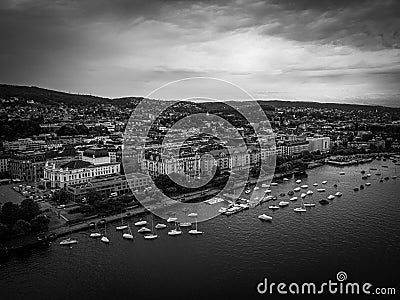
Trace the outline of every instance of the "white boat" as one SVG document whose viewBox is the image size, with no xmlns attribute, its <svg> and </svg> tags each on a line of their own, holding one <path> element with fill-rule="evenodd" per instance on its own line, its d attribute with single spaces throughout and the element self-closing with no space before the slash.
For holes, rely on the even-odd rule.
<svg viewBox="0 0 400 300">
<path fill-rule="evenodd" d="M 297 201 L 298 199 L 298 197 L 293 197 L 288 200 L 292 201 Z"/>
<path fill-rule="evenodd" d="M 136 226 L 142 226 L 147 225 L 147 221 L 143 220 L 139 221 L 133 224 Z"/>
<path fill-rule="evenodd" d="M 144 233 L 151 232 L 151 230 L 149 228 L 145 227 L 141 227 L 138 231 L 138 233 Z"/>
<path fill-rule="evenodd" d="M 280 209 L 279 208 L 279 206 L 273 205 L 272 205 L 268 207 L 269 209 L 274 210 Z"/>
<path fill-rule="evenodd" d="M 299 179 L 295 181 L 297 182 L 295 183 L 300 184 L 301 182 L 301 180 Z"/>
<path fill-rule="evenodd" d="M 343 194 L 342 193 L 338 191 L 338 192 L 335 193 L 336 198 L 337 197 L 341 197 Z"/>
<path fill-rule="evenodd" d="M 254 190 L 258 190 L 259 188 L 257 185 L 255 188 L 254 186 Z"/>
<path fill-rule="evenodd" d="M 277 186 L 279 184 L 274 182 L 270 184 L 272 185 L 270 186 Z"/>
<path fill-rule="evenodd" d="M 321 188 L 317 189 L 318 192 L 325 192 L 325 189 Z"/>
<path fill-rule="evenodd" d="M 244 193 L 248 194 L 252 191 L 249 189 L 248 189 L 244 191 L 246 192 Z"/>
<path fill-rule="evenodd" d="M 365 184 L 366 186 L 370 186 L 372 184 L 370 182 L 366 182 Z"/>
<path fill-rule="evenodd" d="M 122 226 L 118 226 L 117 225 L 116 230 L 121 231 L 126 229 L 129 227 L 126 225 L 120 225 Z"/>
<path fill-rule="evenodd" d="M 184 223 L 179 223 L 179 226 L 182 227 L 191 227 L 192 225 L 192 223 L 188 222 L 182 222 Z"/>
<path fill-rule="evenodd" d="M 110 242 L 108 238 L 105 236 L 104 235 L 101 239 L 101 242 L 105 243 L 109 243 Z"/>
<path fill-rule="evenodd" d="M 93 238 L 97 238 L 101 237 L 101 233 L 97 232 L 94 232 L 90 234 L 90 237 Z"/>
<path fill-rule="evenodd" d="M 262 214 L 258 216 L 259 219 L 263 221 L 272 221 L 272 217 L 265 214 Z"/>
<path fill-rule="evenodd" d="M 297 192 L 301 190 L 301 188 L 299 187 L 297 187 L 293 189 L 295 190 L 293 191 Z"/>
<path fill-rule="evenodd" d="M 369 173 L 365 176 L 370 177 L 371 177 L 371 174 Z"/>
<path fill-rule="evenodd" d="M 301 196 L 301 198 L 303 198 L 307 196 L 307 194 L 306 193 L 302 193 Z"/>
<path fill-rule="evenodd" d="M 289 205 L 289 202 L 285 201 L 280 201 L 278 205 L 281 207 L 284 207 Z"/>
<path fill-rule="evenodd" d="M 109 243 L 110 242 L 106 235 L 107 233 L 107 225 L 105 222 L 104 227 L 105 225 L 104 230 L 104 234 L 101 238 L 101 242 L 105 243 Z"/>
<path fill-rule="evenodd" d="M 322 181 L 322 184 L 326 184 L 328 182 L 326 181 Z"/>
<path fill-rule="evenodd" d="M 169 217 L 167 220 L 168 223 L 176 222 L 177 220 L 177 218 L 175 217 Z"/>
<path fill-rule="evenodd" d="M 127 229 L 128 227 L 129 226 L 125 225 L 124 226 L 123 215 L 121 211 L 121 225 L 116 227 L 116 230 L 119 231 Z"/>
<path fill-rule="evenodd" d="M 309 190 L 308 190 L 306 194 L 308 195 L 312 195 L 313 193 L 313 191 Z"/>
<path fill-rule="evenodd" d="M 168 234 L 170 236 L 174 236 L 183 234 L 182 233 L 182 232 L 176 222 L 175 224 L 175 228 L 169 231 Z"/>
<path fill-rule="evenodd" d="M 129 226 L 128 225 L 128 229 L 129 233 L 124 233 L 122 236 L 124 239 L 133 240 L 133 235 Z"/>
<path fill-rule="evenodd" d="M 336 197 L 334 195 L 330 195 L 327 197 L 328 200 L 332 200 Z"/>
<path fill-rule="evenodd" d="M 338 174 L 342 175 L 345 175 L 345 172 L 341 172 Z"/>
<path fill-rule="evenodd" d="M 62 246 L 68 246 L 73 244 L 77 244 L 78 242 L 79 241 L 70 238 L 66 238 L 68 239 L 62 240 L 59 244 Z"/>
<path fill-rule="evenodd" d="M 199 235 L 203 234 L 203 232 L 198 230 L 197 222 L 197 218 L 196 217 L 195 225 L 195 229 L 189 230 L 188 233 L 194 235 Z"/>
<path fill-rule="evenodd" d="M 306 212 L 307 210 L 306 209 L 301 207 L 294 208 L 294 211 L 297 212 Z"/>
<path fill-rule="evenodd" d="M 157 229 L 163 229 L 167 227 L 167 225 L 160 223 L 159 223 L 154 227 Z"/>
<path fill-rule="evenodd" d="M 150 230 L 151 233 L 144 235 L 144 239 L 148 240 L 152 240 L 158 238 L 158 235 L 156 234 L 154 234 L 153 221 L 152 219 L 152 230 Z"/>
<path fill-rule="evenodd" d="M 307 207 L 313 207 L 317 204 L 313 203 L 304 203 L 304 206 Z"/>
<path fill-rule="evenodd" d="M 283 181 L 288 181 L 290 179 L 286 178 L 283 178 Z"/>
<path fill-rule="evenodd" d="M 302 185 L 301 188 L 303 189 L 307 189 L 308 187 L 308 185 Z"/>
<path fill-rule="evenodd" d="M 395 175 L 393 175 L 392 178 L 395 179 L 398 177 Z"/>
<path fill-rule="evenodd" d="M 270 186 L 268 185 L 264 183 L 265 184 L 262 184 L 263 189 L 264 188 L 268 188 Z"/>
<path fill-rule="evenodd" d="M 192 213 L 188 214 L 188 217 L 196 217 L 199 215 L 196 213 Z"/>
<path fill-rule="evenodd" d="M 313 186 L 318 186 L 318 183 L 314 183 Z"/>
<path fill-rule="evenodd" d="M 268 189 L 264 192 L 268 193 L 272 193 L 272 190 L 270 189 Z"/>
</svg>

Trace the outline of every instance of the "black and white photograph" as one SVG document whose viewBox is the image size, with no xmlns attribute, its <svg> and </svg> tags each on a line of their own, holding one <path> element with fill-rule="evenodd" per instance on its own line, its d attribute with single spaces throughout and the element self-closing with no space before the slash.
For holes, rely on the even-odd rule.
<svg viewBox="0 0 400 300">
<path fill-rule="evenodd" d="M 133 299 L 197 300 L 214 299 L 397 299 L 400 289 L 400 0 L 46 0 L 0 0 L 0 244 L 0 299 L 114 300 Z"/>
</svg>

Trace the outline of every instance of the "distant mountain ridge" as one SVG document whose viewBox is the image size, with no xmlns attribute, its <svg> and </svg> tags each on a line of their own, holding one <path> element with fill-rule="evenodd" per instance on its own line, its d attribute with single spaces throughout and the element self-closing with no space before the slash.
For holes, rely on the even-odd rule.
<svg viewBox="0 0 400 300">
<path fill-rule="evenodd" d="M 145 98 L 142 97 L 131 97 L 111 98 L 89 95 L 68 93 L 32 86 L 24 86 L 0 84 L 0 98 L 5 98 L 18 97 L 18 99 L 26 100 L 30 100 L 47 105 L 59 105 L 60 103 L 79 105 L 106 104 L 125 105 L 131 103 L 136 103 Z M 336 103 L 330 103 L 306 101 L 271 100 L 270 100 L 257 100 L 261 106 L 280 108 L 278 107 L 300 107 L 321 108 L 325 108 L 347 110 L 375 110 L 393 112 L 393 110 L 400 113 L 400 108 L 396 108 L 377 105 L 356 104 Z M 213 106 L 214 110 L 221 104 L 210 102 L 202 102 L 200 106 Z M 226 101 L 226 103 L 237 105 L 241 101 Z"/>
</svg>

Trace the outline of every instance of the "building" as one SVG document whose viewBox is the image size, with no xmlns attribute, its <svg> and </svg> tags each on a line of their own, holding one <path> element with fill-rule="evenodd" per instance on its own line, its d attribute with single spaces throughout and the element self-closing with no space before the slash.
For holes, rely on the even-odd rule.
<svg viewBox="0 0 400 300">
<path fill-rule="evenodd" d="M 308 141 L 309 145 L 309 151 L 312 152 L 320 151 L 321 153 L 325 153 L 330 151 L 330 138 L 328 137 L 316 137 L 314 138 L 307 138 L 306 140 Z"/>
<path fill-rule="evenodd" d="M 30 138 L 27 138 L 23 139 L 19 139 L 15 141 L 4 141 L 3 144 L 4 149 L 10 151 L 37 151 L 44 150 L 47 146 L 46 142 L 42 140 L 33 140 Z"/>
<path fill-rule="evenodd" d="M 5 173 L 7 173 L 9 171 L 9 167 L 10 157 L 7 155 L 0 155 L 0 174 Z"/>
<path fill-rule="evenodd" d="M 108 153 L 105 149 L 94 147 L 95 148 L 90 148 L 84 151 L 82 155 L 82 159 L 78 159 L 72 160 L 64 164 L 58 165 L 54 162 L 46 162 L 44 169 L 44 178 L 43 180 L 46 186 L 53 188 L 63 188 L 70 185 L 86 183 L 99 176 L 112 175 L 120 174 L 120 163 L 112 162 Z"/>
<path fill-rule="evenodd" d="M 126 175 L 112 175 L 100 176 L 92 179 L 88 182 L 81 183 L 68 185 L 66 188 L 67 193 L 69 198 L 74 201 L 81 201 L 85 198 L 87 194 L 94 190 L 95 191 L 100 193 L 104 197 L 108 197 L 112 193 L 117 193 L 117 195 L 128 194 L 131 190 L 131 188 L 137 190 L 142 190 L 147 187 L 149 187 L 152 183 L 150 176 L 138 173 Z"/>
<path fill-rule="evenodd" d="M 282 156 L 287 157 L 299 155 L 304 151 L 309 151 L 309 142 L 307 141 L 296 141 L 292 142 L 286 142 L 279 146 L 279 148 L 278 153 Z"/>
<path fill-rule="evenodd" d="M 30 151 L 26 152 L 16 153 L 11 156 L 9 163 L 9 169 L 10 175 L 12 179 L 17 179 L 28 182 L 36 182 L 40 180 L 43 176 L 44 172 L 45 160 L 45 152 L 36 151 Z"/>
</svg>

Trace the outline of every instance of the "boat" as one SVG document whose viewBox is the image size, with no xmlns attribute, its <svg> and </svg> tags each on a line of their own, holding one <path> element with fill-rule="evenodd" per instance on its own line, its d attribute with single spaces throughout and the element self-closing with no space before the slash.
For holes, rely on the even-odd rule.
<svg viewBox="0 0 400 300">
<path fill-rule="evenodd" d="M 335 196 L 334 195 L 330 195 L 326 198 L 329 200 L 331 200 L 335 199 Z"/>
<path fill-rule="evenodd" d="M 196 213 L 192 213 L 188 214 L 188 217 L 196 217 L 199 215 Z"/>
<path fill-rule="evenodd" d="M 264 192 L 267 193 L 272 193 L 272 190 L 268 189 Z"/>
<path fill-rule="evenodd" d="M 196 217 L 195 224 L 195 229 L 189 230 L 188 233 L 194 235 L 199 235 L 203 234 L 203 232 L 198 230 L 197 219 Z"/>
<path fill-rule="evenodd" d="M 308 187 L 308 185 L 302 185 L 301 188 L 303 189 L 307 189 Z"/>
<path fill-rule="evenodd" d="M 377 173 L 374 175 L 379 176 L 381 175 L 381 173 Z"/>
<path fill-rule="evenodd" d="M 301 190 L 301 188 L 299 187 L 297 187 L 293 189 L 295 190 L 293 191 L 297 192 Z"/>
<path fill-rule="evenodd" d="M 365 176 L 370 177 L 371 177 L 371 174 L 369 173 Z"/>
<path fill-rule="evenodd" d="M 269 186 L 270 185 L 264 183 L 260 186 L 262 186 L 262 188 L 268 188 Z"/>
<path fill-rule="evenodd" d="M 307 211 L 304 205 L 304 203 L 302 199 L 301 202 L 301 206 L 299 207 L 294 208 L 294 212 L 300 212 L 298 213 L 305 212 Z"/>
<path fill-rule="evenodd" d="M 292 201 L 297 201 L 298 199 L 298 197 L 293 197 L 288 200 Z"/>
<path fill-rule="evenodd" d="M 104 234 L 101 238 L 101 242 L 109 244 L 108 243 L 110 242 L 106 235 L 107 233 L 107 225 L 105 222 L 104 230 Z"/>
<path fill-rule="evenodd" d="M 336 184 L 332 185 L 336 188 L 339 186 Z"/>
<path fill-rule="evenodd" d="M 360 188 L 356 187 L 352 190 L 357 191 L 359 191 L 359 189 Z"/>
<path fill-rule="evenodd" d="M 285 201 L 280 201 L 278 205 L 281 207 L 284 207 L 289 205 L 289 202 Z"/>
<path fill-rule="evenodd" d="M 318 186 L 318 183 L 314 183 L 313 186 Z"/>
<path fill-rule="evenodd" d="M 177 222 L 175 222 L 175 228 L 169 231 L 168 230 L 168 235 L 170 236 L 174 236 L 181 235 L 182 233 L 182 232 L 179 228 L 177 224 Z"/>
<path fill-rule="evenodd" d="M 163 229 L 167 227 L 168 226 L 162 223 L 157 223 L 159 224 L 156 224 L 155 228 L 158 229 Z"/>
<path fill-rule="evenodd" d="M 280 196 L 281 197 L 285 197 L 287 195 L 284 193 L 280 193 L 279 197 Z"/>
<path fill-rule="evenodd" d="M 133 224 L 136 226 L 142 226 L 147 225 L 147 221 L 143 220 L 139 221 Z"/>
<path fill-rule="evenodd" d="M 289 190 L 287 194 L 290 196 L 294 195 L 294 191 L 290 190 L 290 192 Z"/>
<path fill-rule="evenodd" d="M 307 207 L 313 207 L 317 205 L 315 203 L 311 203 L 307 202 L 309 203 L 304 203 L 304 206 Z"/>
<path fill-rule="evenodd" d="M 389 177 L 386 177 L 383 179 L 388 180 L 389 180 Z"/>
<path fill-rule="evenodd" d="M 313 191 L 309 190 L 308 190 L 306 194 L 308 195 L 312 195 L 313 193 Z"/>
<path fill-rule="evenodd" d="M 301 198 L 304 198 L 308 195 L 306 193 L 302 193 L 301 196 Z"/>
<path fill-rule="evenodd" d="M 370 182 L 366 182 L 365 184 L 366 186 L 370 186 L 372 184 Z"/>
<path fill-rule="evenodd" d="M 393 174 L 392 179 L 396 179 L 397 177 L 398 176 L 394 175 Z"/>
<path fill-rule="evenodd" d="M 180 225 L 178 226 L 183 227 L 191 227 L 192 225 L 192 223 L 188 222 L 183 222 L 178 224 Z"/>
<path fill-rule="evenodd" d="M 59 244 L 62 246 L 69 246 L 73 244 L 77 244 L 78 242 L 77 240 L 70 238 L 69 238 L 62 240 Z"/>
<path fill-rule="evenodd" d="M 138 233 L 144 233 L 151 232 L 151 230 L 149 228 L 145 227 L 141 227 L 138 231 Z"/>
<path fill-rule="evenodd" d="M 274 182 L 273 182 L 272 181 L 271 186 L 277 186 L 279 184 Z"/>
<path fill-rule="evenodd" d="M 126 229 L 129 227 L 126 225 L 124 225 L 123 216 L 121 211 L 121 225 L 116 227 L 117 232 L 118 231 L 121 231 Z"/>
<path fill-rule="evenodd" d="M 278 197 L 274 196 L 270 199 L 274 201 L 278 199 L 276 198 Z"/>
<path fill-rule="evenodd" d="M 283 178 L 283 181 L 288 181 L 290 179 L 286 178 Z"/>
<path fill-rule="evenodd" d="M 149 234 L 144 235 L 144 239 L 148 240 L 152 240 L 158 238 L 158 235 L 154 233 L 153 219 L 152 222 L 152 229 L 151 229 Z"/>
<path fill-rule="evenodd" d="M 325 199 L 322 199 L 318 202 L 322 205 L 325 205 L 329 204 L 329 201 Z"/>
<path fill-rule="evenodd" d="M 244 191 L 246 192 L 244 193 L 248 194 L 252 191 L 249 189 L 248 189 Z"/>
<path fill-rule="evenodd" d="M 383 168 L 388 168 L 388 166 L 386 165 L 382 165 Z"/>
<path fill-rule="evenodd" d="M 377 170 L 377 168 L 370 168 L 370 170 Z"/>
<path fill-rule="evenodd" d="M 172 223 L 177 221 L 177 218 L 175 217 L 169 217 L 167 220 L 168 223 Z"/>
<path fill-rule="evenodd" d="M 362 169 L 361 174 L 365 174 L 366 172 L 367 171 L 363 170 Z"/>
<path fill-rule="evenodd" d="M 364 185 L 360 185 L 360 189 L 364 189 Z"/>
<path fill-rule="evenodd" d="M 369 177 L 366 176 L 362 176 L 362 179 L 365 180 Z"/>
<path fill-rule="evenodd" d="M 325 189 L 321 188 L 317 189 L 317 192 L 325 192 Z"/>
<path fill-rule="evenodd" d="M 336 198 L 337 197 L 341 197 L 342 195 L 342 193 L 338 191 L 338 192 L 335 193 Z"/>
<path fill-rule="evenodd" d="M 345 172 L 340 172 L 339 175 L 345 175 Z"/>
<path fill-rule="evenodd" d="M 265 214 L 262 214 L 258 216 L 259 219 L 263 221 L 272 221 L 272 217 Z"/>
<path fill-rule="evenodd" d="M 130 227 L 128 224 L 128 229 L 129 233 L 124 233 L 122 236 L 124 239 L 133 240 L 133 238 L 134 238 Z"/>
<path fill-rule="evenodd" d="M 301 180 L 299 179 L 295 181 L 297 182 L 295 183 L 300 184 L 301 182 Z"/>
<path fill-rule="evenodd" d="M 328 182 L 326 181 L 322 181 L 322 184 L 326 184 Z"/>
<path fill-rule="evenodd" d="M 101 237 L 101 233 L 98 231 L 97 226 L 95 223 L 94 227 L 95 225 L 95 232 L 92 232 L 89 236 L 92 238 L 97 238 Z"/>
<path fill-rule="evenodd" d="M 279 208 L 279 206 L 273 205 L 272 205 L 268 207 L 269 209 L 274 210 L 280 209 Z"/>
</svg>

